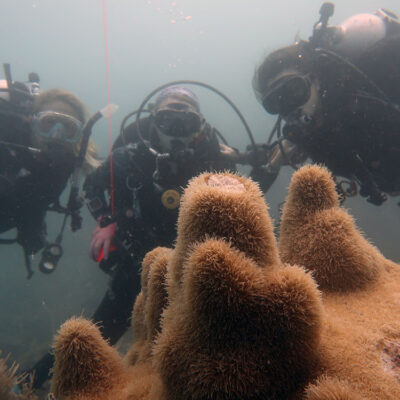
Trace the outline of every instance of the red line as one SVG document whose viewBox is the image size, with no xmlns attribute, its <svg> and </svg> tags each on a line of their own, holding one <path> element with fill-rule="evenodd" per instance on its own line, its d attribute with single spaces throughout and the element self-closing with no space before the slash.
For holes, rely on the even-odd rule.
<svg viewBox="0 0 400 400">
<path fill-rule="evenodd" d="M 109 155 L 110 161 L 110 202 L 112 215 L 114 212 L 114 180 L 113 165 L 112 146 L 113 142 L 112 137 L 111 114 L 110 107 L 111 102 L 110 99 L 110 80 L 109 63 L 108 42 L 107 27 L 106 8 L 106 4 L 105 0 L 102 0 L 103 12 L 104 35 L 105 43 L 106 72 L 107 90 L 108 112 L 108 121 L 109 135 L 110 157 Z"/>
</svg>

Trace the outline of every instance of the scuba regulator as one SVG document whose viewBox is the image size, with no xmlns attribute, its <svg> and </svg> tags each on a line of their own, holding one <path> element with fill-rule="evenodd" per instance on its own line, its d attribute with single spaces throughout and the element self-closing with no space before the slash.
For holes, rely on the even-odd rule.
<svg viewBox="0 0 400 400">
<path fill-rule="evenodd" d="M 309 40 L 310 44 L 314 47 L 326 47 L 326 44 L 332 42 L 337 28 L 332 27 L 328 27 L 329 18 L 333 16 L 335 7 L 333 3 L 329 2 L 324 2 L 319 11 L 320 17 L 318 21 L 314 24 L 313 29 L 313 33 Z"/>
</svg>

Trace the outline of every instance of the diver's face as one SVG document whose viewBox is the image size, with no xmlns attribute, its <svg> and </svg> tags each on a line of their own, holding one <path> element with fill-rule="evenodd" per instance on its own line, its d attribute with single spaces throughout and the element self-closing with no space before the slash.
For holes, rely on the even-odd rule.
<svg viewBox="0 0 400 400">
<path fill-rule="evenodd" d="M 200 130 L 201 122 L 200 116 L 196 113 L 189 111 L 175 111 L 168 109 L 166 110 L 159 110 L 154 116 L 154 122 L 163 133 L 169 136 L 177 138 L 186 138 L 192 136 Z"/>
<path fill-rule="evenodd" d="M 61 101 L 56 101 L 50 104 L 47 104 L 33 116 L 32 123 L 32 139 L 35 146 L 45 150 L 51 145 L 63 146 L 66 150 L 73 150 L 79 142 L 81 140 L 83 124 L 74 110 L 70 105 Z"/>
<path fill-rule="evenodd" d="M 316 78 L 311 79 L 310 77 L 310 95 L 308 101 L 300 107 L 299 108 L 300 113 L 303 117 L 304 118 L 311 120 L 315 115 L 318 109 L 319 104 L 320 100 L 319 95 L 319 83 L 317 78 Z"/>
<path fill-rule="evenodd" d="M 264 96 L 262 103 L 268 113 L 281 115 L 284 119 L 294 112 L 301 113 L 305 113 L 310 116 L 314 113 L 318 99 L 318 83 L 312 78 L 310 74 L 302 74 L 298 71 L 294 69 L 287 69 L 272 79 Z"/>
<path fill-rule="evenodd" d="M 174 136 L 166 134 L 157 124 L 153 122 L 153 128 L 157 134 L 160 150 L 163 152 L 171 153 L 175 153 L 189 148 L 195 136 L 195 133 L 187 135 Z"/>
<path fill-rule="evenodd" d="M 185 103 L 175 102 L 169 102 L 167 103 L 162 103 L 157 109 L 153 115 L 153 122 L 163 151 L 169 152 L 174 150 L 178 151 L 187 148 L 192 141 L 196 133 L 200 131 L 203 120 L 200 114 L 199 114 L 189 105 Z"/>
</svg>

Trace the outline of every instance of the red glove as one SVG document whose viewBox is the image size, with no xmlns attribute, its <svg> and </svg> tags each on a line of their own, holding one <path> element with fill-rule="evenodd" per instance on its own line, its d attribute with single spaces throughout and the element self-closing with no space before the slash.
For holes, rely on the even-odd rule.
<svg viewBox="0 0 400 400">
<path fill-rule="evenodd" d="M 110 248 L 112 245 L 112 241 L 114 237 L 115 229 L 115 223 L 113 223 L 103 228 L 99 226 L 93 231 L 91 240 L 89 253 L 91 258 L 95 261 L 99 261 L 100 256 L 102 252 L 102 254 L 104 259 L 108 259 Z"/>
</svg>

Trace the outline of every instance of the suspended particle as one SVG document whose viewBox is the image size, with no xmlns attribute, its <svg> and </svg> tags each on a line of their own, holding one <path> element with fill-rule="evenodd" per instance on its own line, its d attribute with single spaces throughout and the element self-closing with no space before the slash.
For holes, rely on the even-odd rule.
<svg viewBox="0 0 400 400">
<path fill-rule="evenodd" d="M 183 19 L 186 21 L 188 21 L 192 19 L 192 16 L 187 16 Z"/>
<path fill-rule="evenodd" d="M 171 19 L 170 22 L 172 24 L 176 24 L 177 21 L 173 19 Z"/>
</svg>

